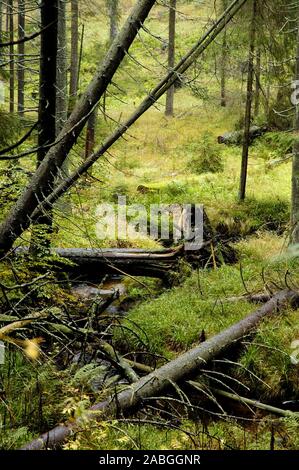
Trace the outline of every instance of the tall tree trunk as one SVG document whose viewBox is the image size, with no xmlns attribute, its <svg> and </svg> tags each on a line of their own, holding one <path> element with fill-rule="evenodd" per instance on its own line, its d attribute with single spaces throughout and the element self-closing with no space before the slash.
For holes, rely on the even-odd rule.
<svg viewBox="0 0 299 470">
<path fill-rule="evenodd" d="M 9 0 L 8 0 L 6 4 L 6 16 L 5 27 L 6 33 L 9 33 L 9 23 L 10 13 L 10 9 Z"/>
<path fill-rule="evenodd" d="M 168 57 L 168 66 L 169 70 L 173 70 L 175 63 L 175 43 L 176 21 L 176 0 L 170 0 L 169 11 L 169 34 Z M 173 116 L 174 112 L 174 99 L 175 85 L 172 85 L 168 90 L 166 96 L 166 103 L 165 116 Z"/>
<path fill-rule="evenodd" d="M 71 53 L 70 76 L 70 91 L 69 112 L 71 112 L 73 108 L 76 101 L 78 89 L 78 74 L 79 52 L 79 9 L 78 0 L 71 0 Z"/>
<path fill-rule="evenodd" d="M 25 43 L 19 43 L 18 46 L 18 69 L 17 73 L 18 81 L 18 111 L 19 115 L 23 116 L 24 112 L 24 97 L 25 75 L 25 65 L 24 61 L 25 49 Z M 18 0 L 18 38 L 23 39 L 25 35 L 25 0 Z"/>
<path fill-rule="evenodd" d="M 58 23 L 58 0 L 42 0 L 41 7 L 41 28 L 45 30 L 41 33 L 40 68 L 40 77 L 39 118 L 40 126 L 38 138 L 38 166 L 40 165 L 48 151 L 44 146 L 54 142 L 56 134 L 56 79 L 57 57 L 58 39 L 57 41 Z"/>
<path fill-rule="evenodd" d="M 110 43 L 112 43 L 118 33 L 118 29 L 119 9 L 119 0 L 106 0 L 107 3 L 110 22 Z"/>
<path fill-rule="evenodd" d="M 109 32 L 109 41 L 110 45 L 112 44 L 118 32 L 119 7 L 119 0 L 106 0 L 106 4 L 108 12 L 109 22 L 110 27 Z M 107 121 L 106 110 L 106 91 L 103 97 L 103 112 L 104 120 Z M 91 122 L 93 120 L 92 116 L 91 118 Z"/>
<path fill-rule="evenodd" d="M 292 176 L 292 190 L 291 213 L 291 244 L 299 244 L 299 103 L 296 103 L 295 108 L 294 128 L 296 135 L 293 146 L 293 153 Z M 297 84 L 299 80 L 299 20 L 298 23 L 297 49 L 296 58 L 296 67 L 295 78 Z"/>
<path fill-rule="evenodd" d="M 227 39 L 227 28 L 225 28 L 223 35 L 222 45 L 221 56 L 221 107 L 226 107 L 226 89 L 227 67 L 228 50 Z M 222 3 L 222 7 L 223 11 L 225 11 L 227 7 L 227 0 L 223 0 Z"/>
<path fill-rule="evenodd" d="M 2 40 L 3 24 L 3 3 L 4 2 L 0 1 L 0 40 Z M 1 56 L 1 49 L 0 51 L 0 58 Z"/>
<path fill-rule="evenodd" d="M 248 160 L 250 141 L 250 131 L 252 111 L 253 92 L 254 70 L 254 56 L 255 52 L 256 32 L 257 6 L 258 0 L 252 0 L 252 14 L 250 32 L 250 39 L 248 63 L 247 90 L 244 133 L 243 146 L 242 157 L 241 172 L 240 181 L 239 200 L 242 201 L 245 199 L 246 193 L 247 173 L 248 167 Z"/>
<path fill-rule="evenodd" d="M 58 31 L 57 35 L 58 39 L 57 50 L 57 63 L 56 86 L 56 137 L 60 132 L 67 121 L 68 109 L 68 94 L 67 71 L 67 54 L 66 31 L 66 0 L 58 0 Z M 69 174 L 69 170 L 68 159 L 66 159 L 61 169 L 61 175 L 60 180 Z"/>
<path fill-rule="evenodd" d="M 56 79 L 58 36 L 58 0 L 42 0 L 40 7 L 41 11 L 41 27 L 43 31 L 41 35 L 40 56 L 40 74 L 39 97 L 39 122 L 38 145 L 39 149 L 37 155 L 37 169 L 41 164 L 49 150 L 44 147 L 55 142 L 56 134 Z M 49 239 L 52 229 L 52 215 L 50 210 L 48 213 L 41 216 L 35 221 L 35 225 L 41 226 L 34 229 L 32 234 L 31 245 L 32 250 L 36 251 L 39 244 L 45 246 L 49 246 Z M 54 187 L 55 176 L 52 174 L 49 179 L 49 186 Z"/>
<path fill-rule="evenodd" d="M 10 88 L 9 101 L 10 99 L 9 107 L 10 113 L 14 113 L 15 91 L 14 89 L 15 85 L 15 77 L 14 54 L 14 48 L 12 44 L 11 44 L 9 48 L 10 71 Z M 13 42 L 14 38 L 14 21 L 13 0 L 7 0 L 7 12 L 9 23 L 9 39 L 11 43 Z"/>
<path fill-rule="evenodd" d="M 255 97 L 255 106 L 254 113 L 255 117 L 258 117 L 260 109 L 260 99 L 261 71 L 261 48 L 259 47 L 257 51 L 256 63 L 255 74 L 256 78 Z"/>
<path fill-rule="evenodd" d="M 67 55 L 66 32 L 66 0 L 58 0 L 58 26 L 57 63 L 56 88 L 56 135 L 58 135 L 63 127 L 67 119 L 68 103 L 67 71 Z"/>
</svg>

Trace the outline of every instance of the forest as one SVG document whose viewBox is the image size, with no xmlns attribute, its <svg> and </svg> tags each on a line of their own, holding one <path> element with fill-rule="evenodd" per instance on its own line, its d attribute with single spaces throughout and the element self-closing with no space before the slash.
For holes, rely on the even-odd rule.
<svg viewBox="0 0 299 470">
<path fill-rule="evenodd" d="M 0 0 L 0 450 L 127 451 L 218 451 L 299 451 L 299 49 L 299 2 L 285 0 Z"/>
</svg>

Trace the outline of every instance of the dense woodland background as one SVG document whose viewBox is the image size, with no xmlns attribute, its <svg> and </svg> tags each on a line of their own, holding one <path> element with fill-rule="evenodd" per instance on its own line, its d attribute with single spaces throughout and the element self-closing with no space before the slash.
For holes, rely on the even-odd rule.
<svg viewBox="0 0 299 470">
<path fill-rule="evenodd" d="M 0 339 L 5 347 L 5 362 L 0 367 L 0 449 L 17 449 L 64 421 L 80 427 L 78 434 L 64 430 L 44 446 L 82 449 L 298 449 L 299 376 L 297 354 L 299 335 L 298 307 L 299 179 L 299 104 L 295 102 L 294 80 L 299 80 L 299 2 L 278 0 L 10 0 L 0 1 L 0 155 Z M 205 209 L 205 246 L 192 256 L 185 254 L 180 242 L 147 236 L 129 236 L 112 240 L 101 237 L 101 215 L 98 208 L 101 203 L 117 204 L 119 196 L 126 196 L 128 204 L 143 204 L 149 212 L 152 204 L 176 205 L 181 204 L 203 204 Z M 88 409 L 100 402 L 97 424 Z M 213 337 L 216 345 L 212 356 L 204 356 Z M 253 323 L 237 324 L 251 313 L 256 313 Z M 157 369 L 157 390 L 147 375 Z M 227 330 L 225 345 L 217 335 L 236 324 L 236 329 Z M 137 394 L 145 382 L 150 384 L 143 396 Z M 120 408 L 111 405 L 118 391 Z M 195 364 L 197 356 L 207 358 L 207 363 Z M 193 359 L 183 353 L 195 350 Z M 137 396 L 134 410 L 128 404 Z"/>
</svg>

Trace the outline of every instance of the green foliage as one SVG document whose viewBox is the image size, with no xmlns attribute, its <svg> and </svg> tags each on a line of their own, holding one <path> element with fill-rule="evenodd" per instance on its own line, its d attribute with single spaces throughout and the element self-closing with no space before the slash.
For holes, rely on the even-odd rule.
<svg viewBox="0 0 299 470">
<path fill-rule="evenodd" d="M 8 113 L 0 107 L 0 149 L 8 146 L 14 143 L 18 136 L 20 129 L 20 123 L 17 116 Z"/>
<path fill-rule="evenodd" d="M 259 230 L 268 230 L 277 232 L 278 234 L 282 234 L 286 230 L 290 217 L 290 206 L 286 201 L 278 199 L 272 200 L 259 200 L 252 198 L 248 198 L 241 204 L 236 204 L 227 209 L 222 210 L 217 220 L 216 231 L 231 237 L 245 236 L 253 233 Z"/>
<path fill-rule="evenodd" d="M 223 172 L 224 168 L 223 160 L 219 151 L 219 148 L 215 142 L 213 135 L 207 132 L 203 134 L 203 135 L 199 142 L 193 142 L 187 145 L 185 149 L 188 153 L 192 155 L 188 165 L 189 169 L 196 174 L 209 173 L 216 173 Z"/>
<path fill-rule="evenodd" d="M 49 429 L 57 423 L 61 417 L 63 394 L 68 392 L 68 388 L 62 386 L 65 377 L 63 373 L 57 372 L 50 362 L 42 363 L 29 361 L 22 353 L 17 351 L 14 347 L 8 349 L 6 352 L 4 365 L 0 365 L 0 392 L 5 394 L 5 400 L 0 400 L 0 447 L 7 449 L 11 447 L 16 448 L 30 439 L 34 433 Z M 27 426 L 23 427 L 26 422 Z"/>
<path fill-rule="evenodd" d="M 294 134 L 287 132 L 270 132 L 267 133 L 255 142 L 255 147 L 259 152 L 260 156 L 266 160 L 282 158 L 288 153 L 292 152 L 292 148 L 294 141 Z"/>
</svg>

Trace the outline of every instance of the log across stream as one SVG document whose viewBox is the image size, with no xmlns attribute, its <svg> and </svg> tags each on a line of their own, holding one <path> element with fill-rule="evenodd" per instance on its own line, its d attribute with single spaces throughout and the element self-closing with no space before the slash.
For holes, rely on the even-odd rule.
<svg viewBox="0 0 299 470">
<path fill-rule="evenodd" d="M 171 281 L 173 274 L 180 272 L 180 265 L 183 260 L 193 266 L 198 267 L 215 266 L 219 261 L 215 247 L 212 241 L 205 241 L 199 250 L 191 251 L 186 251 L 183 245 L 176 248 L 154 250 L 113 248 L 53 248 L 51 252 L 60 258 L 73 262 L 70 264 L 61 262 L 55 260 L 55 264 L 57 264 L 72 277 L 79 279 L 97 283 L 106 275 L 120 275 L 139 276 L 159 278 L 163 280 L 167 283 Z M 30 253 L 28 247 L 19 247 L 14 250 L 14 255 L 19 256 Z M 233 249 L 227 246 L 229 259 L 225 259 L 226 262 L 234 262 L 236 259 Z M 220 252 L 222 261 L 226 256 L 225 252 Z"/>
</svg>

